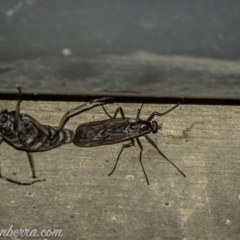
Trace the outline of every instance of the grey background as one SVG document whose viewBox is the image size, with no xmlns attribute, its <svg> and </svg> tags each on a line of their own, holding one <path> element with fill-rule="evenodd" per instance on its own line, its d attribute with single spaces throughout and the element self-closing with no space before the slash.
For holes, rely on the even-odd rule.
<svg viewBox="0 0 240 240">
<path fill-rule="evenodd" d="M 79 57 L 95 55 L 107 55 L 111 54 L 122 55 L 140 51 L 144 51 L 162 55 L 174 55 L 221 59 L 239 59 L 240 48 L 239 43 L 240 37 L 239 26 L 240 18 L 238 1 L 209 0 L 193 1 L 188 0 L 180 1 L 174 0 L 170 2 L 166 0 L 157 1 L 132 0 L 128 1 L 114 0 L 82 1 L 24 0 L 20 1 L 6 0 L 1 2 L 1 60 L 54 56 L 60 53 L 62 48 L 71 48 L 75 56 Z M 18 4 L 20 9 L 11 15 L 9 11 L 14 9 Z"/>
<path fill-rule="evenodd" d="M 2 0 L 0 11 L 0 74 L 1 92 L 15 92 L 14 83 L 22 83 L 25 92 L 42 93 L 79 94 L 95 94 L 100 95 L 113 94 L 147 96 L 239 98 L 239 82 L 240 68 L 239 55 L 240 51 L 239 12 L 239 1 L 208 0 L 194 1 L 187 0 L 183 1 L 132 1 L 105 1 L 101 0 L 83 1 L 23 0 L 19 1 L 7 0 Z M 63 49 L 70 49 L 72 53 L 68 57 L 62 53 Z"/>
</svg>

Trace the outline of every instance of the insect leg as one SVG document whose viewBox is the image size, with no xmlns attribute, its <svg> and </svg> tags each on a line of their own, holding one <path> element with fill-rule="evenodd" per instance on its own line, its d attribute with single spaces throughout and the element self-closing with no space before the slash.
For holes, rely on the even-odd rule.
<svg viewBox="0 0 240 240">
<path fill-rule="evenodd" d="M 113 118 L 117 118 L 116 117 L 119 111 L 119 113 L 120 113 L 122 118 L 125 119 L 125 117 L 122 107 L 118 107 L 116 110 L 114 115 Z"/>
<path fill-rule="evenodd" d="M 20 110 L 21 98 L 21 87 L 20 85 L 16 85 L 16 87 L 18 90 L 18 92 L 19 90 L 17 103 L 15 117 L 15 121 L 17 124 L 17 131 L 19 132 L 21 131 L 20 116 L 19 118 L 20 114 Z M 49 135 L 49 133 L 47 129 L 36 120 L 34 118 L 27 114 L 22 115 L 25 116 L 26 116 L 39 128 L 40 128 L 43 133 L 47 136 Z"/>
<path fill-rule="evenodd" d="M 104 106 L 102 104 L 102 107 L 104 111 L 109 117 L 110 118 L 112 119 L 113 118 L 113 119 L 116 118 L 116 117 L 118 113 L 119 111 L 120 113 L 122 118 L 125 119 L 125 117 L 122 107 L 118 107 L 115 112 L 113 117 L 108 113 Z"/>
<path fill-rule="evenodd" d="M 149 185 L 149 181 L 146 173 L 144 167 L 142 163 L 142 154 L 143 148 L 141 143 L 139 139 L 137 138 L 136 138 L 138 145 L 140 149 L 140 151 L 139 160 L 143 171 L 148 185 Z"/>
<path fill-rule="evenodd" d="M 102 98 L 96 99 L 90 102 L 84 104 L 69 111 L 65 113 L 60 122 L 58 128 L 58 132 L 60 132 L 64 127 L 68 120 L 72 117 L 83 112 L 91 109 L 97 106 L 99 106 L 105 104 L 106 104 L 105 100 L 113 99 L 110 97 L 104 97 L 106 98 Z"/>
<path fill-rule="evenodd" d="M 173 165 L 185 178 L 186 176 L 176 165 L 163 154 L 152 139 L 147 135 L 144 136 L 151 145 L 158 151 L 160 155 Z"/>
<path fill-rule="evenodd" d="M 20 127 L 21 129 L 21 127 L 19 115 L 20 115 L 20 110 L 21 98 L 20 100 L 21 92 L 21 87 L 20 85 L 16 85 L 16 87 L 18 90 L 18 97 L 16 109 L 15 116 L 15 121 L 17 124 L 17 131 L 21 131 Z"/>
<path fill-rule="evenodd" d="M 45 181 L 47 179 L 38 179 L 31 182 L 22 182 L 14 180 L 4 176 L 2 176 L 1 172 L 1 168 L 0 170 L 0 178 L 6 181 L 20 185 L 31 185 L 37 182 Z"/>
<path fill-rule="evenodd" d="M 112 117 L 107 111 L 103 105 L 102 106 L 102 107 L 107 116 L 111 119 L 112 119 Z"/>
<path fill-rule="evenodd" d="M 116 168 L 118 163 L 118 161 L 122 152 L 124 148 L 126 148 L 134 146 L 135 143 L 133 139 L 129 140 L 132 141 L 130 143 L 122 145 L 122 147 L 119 153 L 115 164 L 113 169 L 108 175 L 108 176 L 112 175 Z"/>
<path fill-rule="evenodd" d="M 45 126 L 39 123 L 36 119 L 31 116 L 27 114 L 23 114 L 22 116 L 25 116 L 32 121 L 33 124 L 42 131 L 45 136 L 50 137 L 48 128 Z"/>
<path fill-rule="evenodd" d="M 168 110 L 162 113 L 156 112 L 150 113 L 152 114 L 148 117 L 147 121 L 151 121 L 156 115 L 158 116 L 162 116 L 170 112 L 176 108 L 180 105 L 180 104 L 181 103 L 177 104 Z"/>
<path fill-rule="evenodd" d="M 144 104 L 143 102 L 140 108 L 139 107 L 136 118 L 137 120 L 141 119 L 139 118 L 141 111 L 142 108 Z"/>
<path fill-rule="evenodd" d="M 27 153 L 28 157 L 32 172 L 32 176 L 33 178 L 37 178 L 36 174 L 34 161 L 31 153 L 27 151 Z"/>
<path fill-rule="evenodd" d="M 106 103 L 104 101 L 109 99 L 111 98 L 99 98 L 101 99 L 96 99 L 90 102 L 84 104 L 67 112 L 62 118 L 59 125 L 58 129 L 53 136 L 51 136 L 49 130 L 46 126 L 42 125 L 35 119 L 31 116 L 27 114 L 24 114 L 24 116 L 28 117 L 32 121 L 35 126 L 41 130 L 44 134 L 44 135 L 50 139 L 54 139 L 57 134 L 62 130 L 69 119 L 70 118 L 74 116 L 92 108 Z"/>
</svg>

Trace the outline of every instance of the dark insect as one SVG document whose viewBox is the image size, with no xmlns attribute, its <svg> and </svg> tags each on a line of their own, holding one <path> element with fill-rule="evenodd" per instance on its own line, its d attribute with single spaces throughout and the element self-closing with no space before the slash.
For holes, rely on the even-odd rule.
<svg viewBox="0 0 240 240">
<path fill-rule="evenodd" d="M 178 167 L 163 154 L 151 138 L 147 134 L 151 133 L 151 132 L 155 134 L 161 129 L 162 125 L 160 125 L 155 121 L 149 122 L 156 116 L 162 116 L 170 112 L 178 106 L 179 104 L 176 105 L 167 111 L 163 113 L 154 112 L 150 115 L 146 121 L 140 119 L 140 113 L 143 105 L 143 103 L 137 113 L 136 119 L 129 118 L 125 118 L 124 112 L 121 107 L 117 108 L 117 109 L 113 117 L 111 117 L 103 106 L 105 113 L 111 118 L 107 120 L 91 122 L 79 125 L 76 130 L 75 137 L 74 135 L 73 142 L 74 144 L 80 147 L 92 147 L 96 146 L 113 144 L 122 142 L 127 141 L 131 142 L 123 145 L 119 153 L 115 164 L 112 171 L 108 175 L 110 176 L 115 170 L 119 159 L 122 152 L 124 148 L 132 147 L 135 143 L 135 139 L 140 149 L 140 153 L 139 160 L 144 174 L 148 185 L 149 183 L 148 178 L 143 166 L 142 161 L 142 154 L 143 148 L 141 143 L 138 137 L 144 136 L 151 145 L 158 151 L 160 155 L 173 165 L 185 178 L 186 176 Z M 115 118 L 119 112 L 122 118 Z"/>
<path fill-rule="evenodd" d="M 32 155 L 32 152 L 36 152 L 47 151 L 53 148 L 57 148 L 64 144 L 71 143 L 74 136 L 73 130 L 63 129 L 68 120 L 72 117 L 83 112 L 92 108 L 106 103 L 104 101 L 110 98 L 104 98 L 96 99 L 88 103 L 86 103 L 65 113 L 60 122 L 58 127 L 54 127 L 40 124 L 40 123 L 28 114 L 20 114 L 20 103 L 21 87 L 17 85 L 18 93 L 19 91 L 17 104 L 16 111 L 12 111 L 4 110 L 0 113 L 0 144 L 3 140 L 15 148 L 26 152 L 28 157 L 31 168 L 33 178 L 37 178 L 36 176 L 35 167 Z M 22 185 L 30 185 L 37 182 L 45 181 L 45 179 L 37 179 L 33 181 L 29 182 L 22 182 L 11 179 L 2 175 L 0 170 L 0 178 L 7 181 L 17 184 Z"/>
</svg>

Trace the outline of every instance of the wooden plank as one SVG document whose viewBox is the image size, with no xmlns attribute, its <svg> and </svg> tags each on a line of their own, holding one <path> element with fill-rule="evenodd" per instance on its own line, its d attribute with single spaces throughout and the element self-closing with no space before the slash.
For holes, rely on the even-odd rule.
<svg viewBox="0 0 240 240">
<path fill-rule="evenodd" d="M 143 163 L 150 182 L 147 187 L 138 159 L 140 150 L 137 146 L 124 150 L 116 170 L 110 178 L 106 175 L 111 171 L 122 144 L 91 148 L 79 148 L 71 144 L 47 152 L 33 153 L 38 177 L 48 181 L 30 186 L 19 186 L 1 180 L 1 214 L 0 223 L 1 229 L 8 229 L 12 224 L 14 229 L 21 228 L 36 229 L 62 229 L 63 233 L 62 239 L 239 239 L 240 235 L 239 226 L 240 197 L 239 186 L 239 178 L 240 166 L 239 162 L 240 128 L 239 116 L 240 108 L 231 106 L 211 106 L 181 105 L 171 113 L 161 118 L 155 117 L 163 126 L 162 131 L 151 136 L 160 148 L 188 177 L 184 178 L 149 145 L 143 138 L 142 143 L 144 148 L 143 157 Z M 50 102 L 29 102 L 23 101 L 21 112 L 30 114 L 42 123 L 50 125 L 57 125 L 64 112 L 82 103 Z M 1 143 L 1 164 L 2 174 L 20 180 L 30 181 L 30 167 L 25 153 L 16 150 L 5 143 Z M 81 123 L 107 118 L 101 108 L 95 108 L 72 119 L 67 123 L 67 128 L 74 129 Z M 112 113 L 121 105 L 125 111 L 126 116 L 135 117 L 139 104 L 129 104 L 108 104 L 107 109 Z M 173 105 L 167 105 L 145 104 L 141 115 L 144 120 L 153 111 L 163 112 Z M 9 101 L 1 101 L 0 108 L 14 109 L 17 102 Z"/>
<path fill-rule="evenodd" d="M 91 95 L 102 95 L 129 96 L 195 98 L 239 99 L 240 86 L 238 83 L 240 76 L 240 62 L 231 60 L 222 60 L 176 56 L 165 56 L 154 54 L 147 52 L 136 52 L 138 53 L 123 55 L 105 55 L 82 58 L 66 58 L 54 57 L 25 60 L 6 61 L 1 62 L 0 75 L 0 80 L 1 84 L 0 93 L 16 93 L 14 87 L 16 83 L 22 84 L 24 93 L 43 94 L 62 94 L 82 96 Z"/>
</svg>

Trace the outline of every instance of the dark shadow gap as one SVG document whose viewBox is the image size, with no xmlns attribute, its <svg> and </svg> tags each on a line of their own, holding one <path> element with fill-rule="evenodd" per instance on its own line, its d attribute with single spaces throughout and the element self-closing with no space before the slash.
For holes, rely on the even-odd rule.
<svg viewBox="0 0 240 240">
<path fill-rule="evenodd" d="M 167 97 L 139 96 L 129 95 L 109 95 L 111 94 L 103 95 L 77 95 L 55 94 L 40 94 L 22 93 L 21 98 L 22 100 L 37 101 L 53 101 L 76 102 L 87 102 L 94 99 L 104 97 L 114 97 L 113 102 L 120 103 L 155 103 L 166 104 L 181 103 L 191 105 L 240 105 L 240 99 L 231 99 L 225 98 L 227 99 L 207 98 L 195 98 Z M 16 100 L 18 96 L 17 94 L 7 93 L 0 93 L 0 100 Z"/>
</svg>

